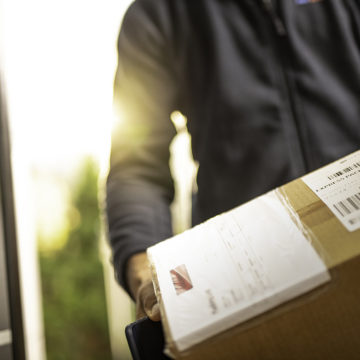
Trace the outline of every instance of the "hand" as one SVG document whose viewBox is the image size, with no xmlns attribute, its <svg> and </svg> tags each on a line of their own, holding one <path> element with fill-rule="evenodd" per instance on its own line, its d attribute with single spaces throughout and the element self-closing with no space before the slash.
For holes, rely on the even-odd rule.
<svg viewBox="0 0 360 360">
<path fill-rule="evenodd" d="M 152 321 L 160 321 L 160 312 L 153 286 L 149 263 L 145 252 L 133 255 L 129 260 L 127 266 L 127 280 L 131 294 L 136 301 L 136 318 L 138 319 L 147 315 Z"/>
</svg>

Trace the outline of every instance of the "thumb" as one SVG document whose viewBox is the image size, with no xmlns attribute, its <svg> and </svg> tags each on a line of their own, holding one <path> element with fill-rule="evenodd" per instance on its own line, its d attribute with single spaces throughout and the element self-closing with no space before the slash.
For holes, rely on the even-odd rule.
<svg viewBox="0 0 360 360">
<path fill-rule="evenodd" d="M 154 290 L 153 285 L 151 280 L 146 280 L 140 287 L 138 291 L 136 304 L 137 312 L 137 318 L 143 317 L 143 316 L 147 315 L 151 320 L 156 321 L 160 321 L 160 312 Z"/>
<path fill-rule="evenodd" d="M 157 303 L 155 304 L 154 304 L 150 310 L 147 309 L 145 310 L 148 317 L 153 321 L 160 321 L 161 317 L 160 318 L 160 313 L 159 304 Z"/>
</svg>

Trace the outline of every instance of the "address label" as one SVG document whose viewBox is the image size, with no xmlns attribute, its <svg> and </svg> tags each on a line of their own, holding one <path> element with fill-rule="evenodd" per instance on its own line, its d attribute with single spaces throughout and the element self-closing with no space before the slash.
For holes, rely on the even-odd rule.
<svg viewBox="0 0 360 360">
<path fill-rule="evenodd" d="M 360 228 L 360 150 L 301 178 L 305 183 L 327 206 L 348 231 L 354 231 Z"/>
</svg>

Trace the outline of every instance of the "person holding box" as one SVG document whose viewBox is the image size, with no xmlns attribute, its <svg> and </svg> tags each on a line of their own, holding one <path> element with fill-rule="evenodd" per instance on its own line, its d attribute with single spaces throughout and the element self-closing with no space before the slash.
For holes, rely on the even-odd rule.
<svg viewBox="0 0 360 360">
<path fill-rule="evenodd" d="M 114 90 L 114 102 L 119 118 L 113 133 L 109 176 L 107 182 L 107 216 L 116 278 L 137 303 L 137 318 L 146 314 L 154 320 L 160 319 L 145 252 L 148 247 L 173 235 L 169 207 L 173 199 L 174 189 L 169 166 L 169 146 L 176 132 L 169 115 L 176 110 L 185 115 L 192 140 L 193 155 L 199 166 L 197 178 L 198 189 L 193 206 L 193 225 L 232 208 L 357 149 L 360 142 L 360 3 L 355 0 L 144 0 L 135 0 L 126 13 L 118 40 L 119 57 Z"/>
</svg>

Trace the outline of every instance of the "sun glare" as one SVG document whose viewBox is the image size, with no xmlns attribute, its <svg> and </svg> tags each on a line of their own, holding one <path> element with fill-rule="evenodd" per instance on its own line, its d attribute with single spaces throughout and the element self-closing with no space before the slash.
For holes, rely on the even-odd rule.
<svg viewBox="0 0 360 360">
<path fill-rule="evenodd" d="M 92 156 L 99 164 L 101 168 L 105 168 L 109 149 L 111 126 L 113 120 L 112 109 L 112 86 L 116 63 L 116 39 L 122 15 L 130 1 L 75 1 L 65 0 L 61 2 L 38 0 L 30 2 L 23 0 L 2 0 L 2 6 L 5 35 L 3 40 L 4 54 L 3 58 L 7 81 L 8 105 L 10 115 L 14 157 L 23 158 L 25 153 L 31 173 L 37 174 L 33 181 L 41 183 L 44 199 L 37 199 L 40 203 L 36 209 L 48 209 L 48 211 L 39 210 L 37 215 L 40 231 L 47 239 L 56 238 L 49 236 L 51 232 L 59 234 L 60 223 L 66 228 L 66 223 L 61 215 L 67 198 L 61 195 L 61 188 L 53 175 L 70 176 L 85 156 Z"/>
</svg>

